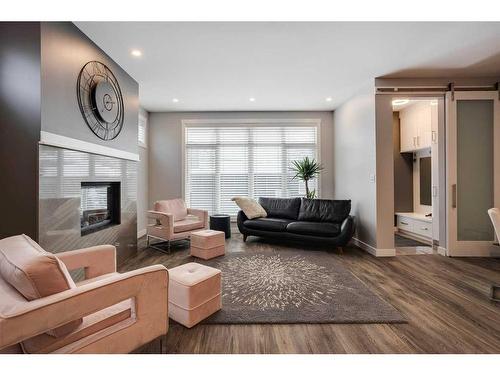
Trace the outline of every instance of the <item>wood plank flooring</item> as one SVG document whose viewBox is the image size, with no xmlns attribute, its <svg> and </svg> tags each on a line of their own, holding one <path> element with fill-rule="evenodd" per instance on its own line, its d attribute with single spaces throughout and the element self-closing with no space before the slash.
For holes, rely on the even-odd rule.
<svg viewBox="0 0 500 375">
<path fill-rule="evenodd" d="M 347 247 L 342 255 L 335 252 L 331 255 L 341 260 L 346 267 L 375 293 L 395 307 L 407 317 L 408 324 L 295 324 L 201 325 L 188 329 L 176 324 L 171 325 L 166 339 L 167 353 L 490 353 L 500 353 L 500 304 L 489 301 L 489 290 L 491 283 L 500 283 L 500 259 L 472 258 L 449 258 L 431 254 L 388 258 L 376 258 L 355 247 Z M 187 248 L 173 248 L 171 256 L 146 248 L 142 239 L 137 254 L 119 265 L 120 273 L 160 262 L 169 268 L 191 261 Z M 280 245 L 251 237 L 245 244 L 236 229 L 226 245 L 226 251 L 239 252 L 265 251 Z M 139 349 L 138 353 L 157 352 L 158 343 L 153 342 Z"/>
</svg>

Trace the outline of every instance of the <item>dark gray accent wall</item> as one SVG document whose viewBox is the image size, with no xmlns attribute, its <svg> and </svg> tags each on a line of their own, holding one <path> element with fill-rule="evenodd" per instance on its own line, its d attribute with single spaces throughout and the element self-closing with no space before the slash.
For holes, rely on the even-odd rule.
<svg viewBox="0 0 500 375">
<path fill-rule="evenodd" d="M 2 215 L 0 221 L 0 238 L 22 233 L 26 234 L 33 238 L 37 239 L 38 173 L 38 143 L 40 132 L 40 25 L 36 22 L 0 22 L 0 211 Z"/>
<path fill-rule="evenodd" d="M 41 120 L 41 130 L 129 152 L 138 153 L 138 145 L 137 141 L 139 101 L 138 96 L 138 83 L 133 79 L 117 64 L 71 22 L 42 22 L 41 27 L 41 72 L 42 80 L 41 87 L 42 97 Z M 98 138 L 89 128 L 81 115 L 77 101 L 76 88 L 77 78 L 82 67 L 88 62 L 93 60 L 98 60 L 109 67 L 119 82 L 124 100 L 124 123 L 122 131 L 118 137 L 110 141 L 104 141 Z"/>
<path fill-rule="evenodd" d="M 400 153 L 400 125 L 399 112 L 393 112 L 393 144 L 394 166 L 394 208 L 395 212 L 413 212 L 413 155 L 410 153 Z"/>
</svg>

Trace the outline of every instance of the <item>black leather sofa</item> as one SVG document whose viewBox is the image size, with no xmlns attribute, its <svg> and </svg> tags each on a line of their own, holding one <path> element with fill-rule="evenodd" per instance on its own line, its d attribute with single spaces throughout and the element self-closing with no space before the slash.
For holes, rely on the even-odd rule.
<svg viewBox="0 0 500 375">
<path fill-rule="evenodd" d="M 353 235 L 355 227 L 354 218 L 350 216 L 351 200 L 332 200 L 297 198 L 259 198 L 259 202 L 267 213 L 267 218 L 248 219 L 242 210 L 238 212 L 237 223 L 239 230 L 243 235 L 244 242 L 250 236 L 301 241 L 309 243 L 326 244 L 341 248 L 347 244 Z"/>
</svg>

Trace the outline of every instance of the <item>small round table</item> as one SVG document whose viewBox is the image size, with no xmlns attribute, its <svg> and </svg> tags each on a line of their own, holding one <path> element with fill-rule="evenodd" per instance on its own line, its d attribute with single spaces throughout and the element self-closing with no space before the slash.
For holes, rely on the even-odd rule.
<svg viewBox="0 0 500 375">
<path fill-rule="evenodd" d="M 226 239 L 231 237 L 230 217 L 229 215 L 219 214 L 213 214 L 215 215 L 210 215 L 210 229 L 224 232 L 225 233 L 225 237 Z"/>
</svg>

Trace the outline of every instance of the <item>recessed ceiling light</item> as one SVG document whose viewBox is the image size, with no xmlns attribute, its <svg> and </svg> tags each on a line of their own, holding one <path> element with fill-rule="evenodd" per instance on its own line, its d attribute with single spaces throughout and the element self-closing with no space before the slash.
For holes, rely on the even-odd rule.
<svg viewBox="0 0 500 375">
<path fill-rule="evenodd" d="M 332 101 L 332 97 L 328 97 L 325 99 L 327 102 L 331 102 Z"/>
<path fill-rule="evenodd" d="M 255 102 L 256 99 L 254 97 L 250 97 L 249 100 L 251 102 Z"/>
<path fill-rule="evenodd" d="M 173 98 L 172 101 L 174 103 L 178 103 L 179 101 L 179 99 L 175 98 Z"/>
<path fill-rule="evenodd" d="M 137 49 L 133 49 L 131 52 L 132 55 L 136 57 L 138 57 L 142 56 L 142 52 L 141 51 Z"/>
<path fill-rule="evenodd" d="M 408 103 L 409 101 L 409 99 L 395 99 L 392 101 L 392 105 L 403 105 Z"/>
</svg>

